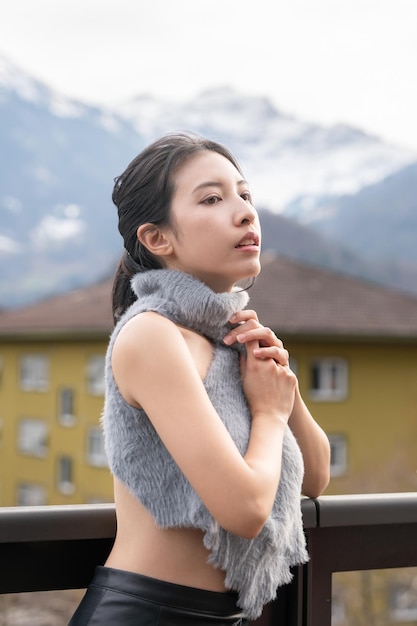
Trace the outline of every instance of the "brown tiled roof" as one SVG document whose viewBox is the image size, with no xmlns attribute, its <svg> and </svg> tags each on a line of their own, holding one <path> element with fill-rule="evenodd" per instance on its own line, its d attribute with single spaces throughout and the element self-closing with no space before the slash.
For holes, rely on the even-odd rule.
<svg viewBox="0 0 417 626">
<path fill-rule="evenodd" d="M 262 323 L 272 327 L 283 337 L 291 336 L 345 338 L 417 340 L 417 297 L 375 285 L 375 284 L 283 258 L 264 257 L 262 264 L 263 269 L 254 286 L 249 290 L 250 298 L 249 307 L 256 310 Z M 112 329 L 111 300 L 112 279 L 98 284 L 77 290 L 16 310 L 0 313 L 0 336 L 4 338 L 11 337 L 72 336 L 76 335 L 93 336 L 107 336 Z"/>
<path fill-rule="evenodd" d="M 249 306 L 256 310 L 262 323 L 285 335 L 378 338 L 413 338 L 417 341 L 417 296 L 380 286 L 373 283 L 291 260 L 280 258 L 265 258 L 262 263 L 262 271 L 255 284 L 249 291 L 251 298 Z"/>
<path fill-rule="evenodd" d="M 47 336 L 54 335 L 58 336 L 67 335 L 109 335 L 113 325 L 111 307 L 111 300 L 112 280 L 107 280 L 91 286 L 75 290 L 62 295 L 59 295 L 25 307 L 0 313 L 0 336 Z"/>
</svg>

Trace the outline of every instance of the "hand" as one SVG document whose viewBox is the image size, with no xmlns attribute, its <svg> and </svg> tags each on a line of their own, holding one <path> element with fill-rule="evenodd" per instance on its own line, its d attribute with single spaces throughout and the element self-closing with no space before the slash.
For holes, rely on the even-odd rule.
<svg viewBox="0 0 417 626">
<path fill-rule="evenodd" d="M 244 391 L 251 409 L 252 417 L 256 417 L 257 412 L 279 414 L 281 419 L 288 420 L 293 408 L 297 384 L 297 380 L 289 367 L 289 355 L 282 342 L 270 329 L 261 325 L 254 311 L 246 310 L 233 315 L 230 322 L 238 325 L 223 338 L 226 345 L 230 345 L 237 341 L 245 345 L 247 356 L 241 358 L 241 374 Z"/>
<path fill-rule="evenodd" d="M 252 310 L 246 310 L 236 313 L 230 320 L 230 322 L 238 325 L 224 337 L 224 343 L 231 345 L 237 341 L 238 342 L 246 345 L 253 341 L 259 343 L 253 350 L 254 356 L 261 359 L 271 358 L 278 364 L 285 366 L 289 366 L 289 353 L 284 347 L 283 343 L 270 328 L 262 326 L 259 322 L 256 312 Z"/>
</svg>

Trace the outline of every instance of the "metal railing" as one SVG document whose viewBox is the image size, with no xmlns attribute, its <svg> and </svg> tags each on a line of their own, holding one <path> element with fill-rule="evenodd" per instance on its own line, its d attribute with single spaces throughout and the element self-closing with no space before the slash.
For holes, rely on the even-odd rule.
<svg viewBox="0 0 417 626">
<path fill-rule="evenodd" d="M 408 567 L 417 566 L 417 493 L 324 496 L 316 500 L 302 499 L 302 510 L 310 557 L 309 564 L 294 569 L 293 583 L 280 589 L 276 600 L 265 608 L 263 615 L 254 624 L 261 626 L 284 624 L 288 626 L 331 626 L 332 576 L 333 572 Z M 96 565 L 103 563 L 113 543 L 116 527 L 114 506 L 106 504 L 7 508 L 0 509 L 0 593 L 70 589 L 81 589 L 87 586 Z"/>
</svg>

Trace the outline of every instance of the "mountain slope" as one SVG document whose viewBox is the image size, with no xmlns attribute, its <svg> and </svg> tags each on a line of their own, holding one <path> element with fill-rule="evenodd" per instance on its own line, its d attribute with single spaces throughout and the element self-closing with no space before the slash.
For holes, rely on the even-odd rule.
<svg viewBox="0 0 417 626">
<path fill-rule="evenodd" d="M 173 104 L 142 96 L 114 111 L 88 106 L 62 97 L 0 57 L 0 143 L 2 150 L 2 166 L 0 170 L 0 306 L 15 306 L 97 280 L 112 271 L 123 244 L 117 230 L 116 210 L 111 201 L 112 180 L 149 141 L 167 131 L 190 130 L 224 142 L 236 153 L 249 177 L 256 205 L 263 210 L 264 248 L 339 270 L 393 283 L 393 263 L 383 270 L 379 261 L 362 261 L 363 252 L 346 233 L 360 222 L 361 236 L 372 238 L 379 217 L 372 213 L 365 185 L 372 181 L 376 192 L 387 175 L 398 176 L 398 185 L 393 187 L 389 207 L 399 207 L 402 188 L 401 179 L 414 171 L 409 164 L 414 156 L 347 126 L 327 128 L 301 122 L 276 110 L 267 99 L 242 96 L 226 88 L 205 93 L 191 101 Z M 411 254 L 406 267 L 395 265 L 395 285 L 413 289 L 416 284 L 414 270 L 417 265 L 417 249 Z M 398 212 L 389 213 L 391 235 L 398 243 L 412 232 L 414 222 L 401 222 Z M 380 242 L 380 255 L 389 248 L 382 238 Z M 311 225 L 297 223 L 294 219 L 311 221 Z"/>
<path fill-rule="evenodd" d="M 116 235 L 116 211 L 110 199 L 113 178 L 124 168 L 126 161 L 142 147 L 134 131 L 121 119 L 113 128 L 101 110 L 63 102 L 58 109 L 56 96 L 41 84 L 34 81 L 25 83 L 24 77 L 15 74 L 13 79 L 20 89 L 14 90 L 0 82 L 0 144 L 2 148 L 2 167 L 0 173 L 0 302 L 13 304 L 92 280 L 108 271 L 109 261 L 121 247 Z"/>
<path fill-rule="evenodd" d="M 416 159 L 417 155 L 385 144 L 377 138 L 345 125 L 338 125 L 327 128 L 301 121 L 274 108 L 267 98 L 242 95 L 226 87 L 207 91 L 191 101 L 178 103 L 155 101 L 151 96 L 141 96 L 117 108 L 117 113 L 132 124 L 147 142 L 174 129 L 190 130 L 208 136 L 226 144 L 237 155 L 249 177 L 256 201 L 276 213 L 283 211 L 288 203 L 298 197 L 302 197 L 355 193 L 364 186 L 378 181 Z"/>
<path fill-rule="evenodd" d="M 401 261 L 405 263 L 417 261 L 417 162 L 414 163 L 387 177 L 380 183 L 368 186 L 353 196 L 344 196 L 336 198 L 323 198 L 317 206 L 317 218 L 309 222 L 315 229 L 336 241 L 348 242 L 350 248 L 365 258 L 373 260 L 381 258 Z"/>
</svg>

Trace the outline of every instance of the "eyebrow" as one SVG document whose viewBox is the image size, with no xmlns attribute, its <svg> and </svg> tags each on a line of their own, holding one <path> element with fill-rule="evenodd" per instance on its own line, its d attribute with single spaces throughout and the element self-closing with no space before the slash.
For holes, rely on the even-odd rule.
<svg viewBox="0 0 417 626">
<path fill-rule="evenodd" d="M 204 181 L 198 185 L 194 188 L 192 193 L 194 193 L 202 189 L 209 187 L 220 187 L 220 188 L 224 186 L 224 183 L 223 183 L 219 181 Z M 248 184 L 246 183 L 248 182 L 244 179 L 240 179 L 242 180 L 237 181 L 236 186 L 240 186 Z"/>
</svg>

